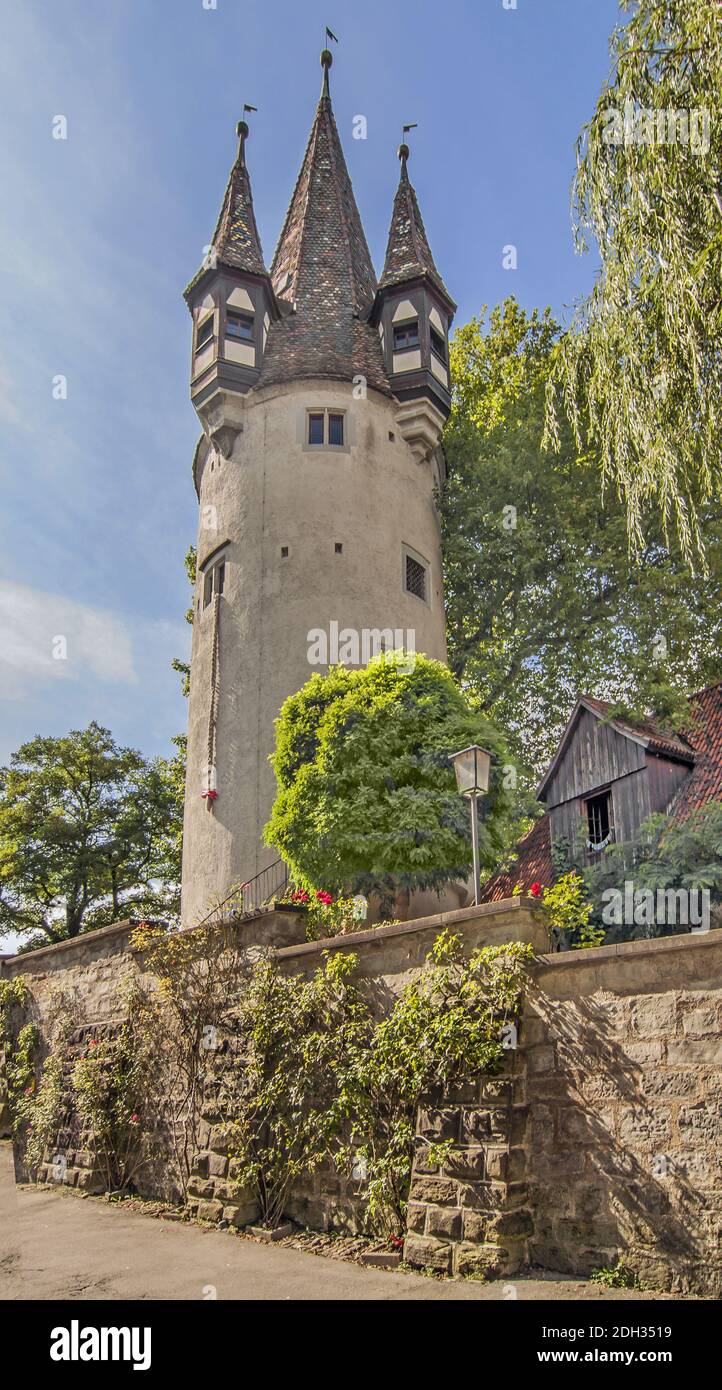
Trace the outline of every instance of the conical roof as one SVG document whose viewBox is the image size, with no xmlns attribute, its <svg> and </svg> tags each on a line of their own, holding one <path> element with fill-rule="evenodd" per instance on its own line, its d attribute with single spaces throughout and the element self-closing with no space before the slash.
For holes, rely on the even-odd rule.
<svg viewBox="0 0 722 1390">
<path fill-rule="evenodd" d="M 350 381 L 359 374 L 367 378 L 368 384 L 389 392 L 378 334 L 365 320 L 376 295 L 377 282 L 332 109 L 328 80 L 330 54 L 323 54 L 324 84 L 299 174 L 271 267 L 271 279 L 277 297 L 287 303 L 289 312 L 270 329 L 260 384 L 292 379 L 296 377 L 326 376 Z"/>
<path fill-rule="evenodd" d="M 384 268 L 379 284 L 379 289 L 384 289 L 425 275 L 442 293 L 451 306 L 455 305 L 436 267 L 426 233 L 416 193 L 409 179 L 407 167 L 408 146 L 400 146 L 401 169 L 399 183 L 394 201 Z"/>
</svg>

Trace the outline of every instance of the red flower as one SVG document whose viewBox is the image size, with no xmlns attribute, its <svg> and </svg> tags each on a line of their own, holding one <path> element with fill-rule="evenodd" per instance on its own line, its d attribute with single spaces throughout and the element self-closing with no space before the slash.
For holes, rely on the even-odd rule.
<svg viewBox="0 0 722 1390">
<path fill-rule="evenodd" d="M 542 887 L 543 886 L 540 881 L 536 881 L 531 884 L 528 891 L 531 896 L 537 897 L 541 897 Z"/>
<path fill-rule="evenodd" d="M 216 799 L 218 795 L 217 791 L 213 789 L 209 789 L 201 794 L 203 798 L 213 801 Z"/>
<path fill-rule="evenodd" d="M 300 903 L 308 903 L 310 900 L 310 895 L 304 890 L 295 890 L 290 897 L 292 901 Z"/>
<path fill-rule="evenodd" d="M 331 905 L 333 902 L 333 898 L 331 894 L 324 890 L 316 891 L 316 897 L 318 901 L 325 905 Z"/>
<path fill-rule="evenodd" d="M 130 1124 L 139 1124 L 139 1117 L 137 1113 L 133 1113 L 130 1118 Z"/>
<path fill-rule="evenodd" d="M 93 1038 L 89 1040 L 88 1044 L 88 1048 L 93 1048 L 98 1046 L 98 1040 Z"/>
</svg>

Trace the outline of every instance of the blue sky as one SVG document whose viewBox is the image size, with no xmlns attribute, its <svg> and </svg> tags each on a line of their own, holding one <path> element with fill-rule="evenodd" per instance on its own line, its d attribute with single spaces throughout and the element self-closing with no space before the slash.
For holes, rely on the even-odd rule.
<svg viewBox="0 0 722 1390">
<path fill-rule="evenodd" d="M 516 10 L 497 0 L 414 0 L 414 4 L 337 0 L 218 0 L 214 10 L 198 0 L 25 0 L 4 10 L 0 82 L 2 141 L 0 404 L 2 492 L 0 547 L 0 762 L 35 733 L 57 734 L 95 719 L 147 754 L 167 753 L 187 714 L 170 658 L 189 648 L 183 554 L 196 533 L 196 507 L 189 469 L 199 429 L 188 399 L 189 319 L 181 294 L 210 238 L 235 148 L 234 128 L 245 100 L 258 107 L 248 151 L 262 245 L 269 264 L 303 153 L 320 86 L 319 52 L 326 22 L 341 39 L 331 76 L 335 111 L 373 257 L 380 271 L 398 168 L 395 153 L 403 121 L 414 121 L 411 169 L 437 263 L 459 305 L 458 323 L 513 291 L 527 308 L 550 304 L 559 316 L 591 283 L 594 261 L 574 255 L 568 197 L 576 134 L 590 115 L 608 66 L 607 43 L 617 12 L 616 0 L 517 0 Z M 518 246 L 518 270 L 502 269 L 502 246 Z M 360 113 L 368 118 L 367 140 L 352 139 L 352 121 Z M 67 378 L 67 400 L 53 399 L 52 381 L 60 373 Z M 67 118 L 67 141 L 51 138 L 56 115 Z M 53 638 L 67 639 L 67 660 L 53 659 Z"/>
</svg>

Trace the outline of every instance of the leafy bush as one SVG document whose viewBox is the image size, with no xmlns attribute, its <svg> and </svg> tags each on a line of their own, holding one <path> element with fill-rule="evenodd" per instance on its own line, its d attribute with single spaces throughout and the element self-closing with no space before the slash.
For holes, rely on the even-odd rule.
<svg viewBox="0 0 722 1390">
<path fill-rule="evenodd" d="M 490 749 L 495 759 L 489 795 L 484 798 L 480 840 L 481 864 L 492 869 L 501 850 L 510 797 L 503 787 L 502 767 L 506 755 L 498 734 L 479 713 L 470 708 L 445 665 L 418 655 L 411 664 L 406 653 L 391 653 L 374 658 L 362 671 L 336 667 L 326 675 L 315 673 L 303 688 L 284 703 L 277 725 L 276 750 L 272 760 L 278 783 L 277 797 L 265 833 L 267 842 L 279 850 L 299 885 L 345 893 L 376 893 L 388 902 L 400 889 L 433 888 L 467 877 L 472 858 L 468 805 L 458 795 L 448 754 L 476 742 Z"/>
</svg>

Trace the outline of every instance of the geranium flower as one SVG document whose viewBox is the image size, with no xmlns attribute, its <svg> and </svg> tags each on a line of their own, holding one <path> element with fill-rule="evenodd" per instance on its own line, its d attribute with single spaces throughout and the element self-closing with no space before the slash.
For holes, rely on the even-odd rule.
<svg viewBox="0 0 722 1390">
<path fill-rule="evenodd" d="M 528 891 L 531 896 L 537 897 L 541 896 L 542 889 L 542 885 L 540 881 L 536 881 L 531 884 Z"/>
<path fill-rule="evenodd" d="M 316 891 L 316 897 L 318 901 L 325 905 L 331 905 L 333 902 L 333 898 L 331 894 L 324 890 Z"/>
</svg>

